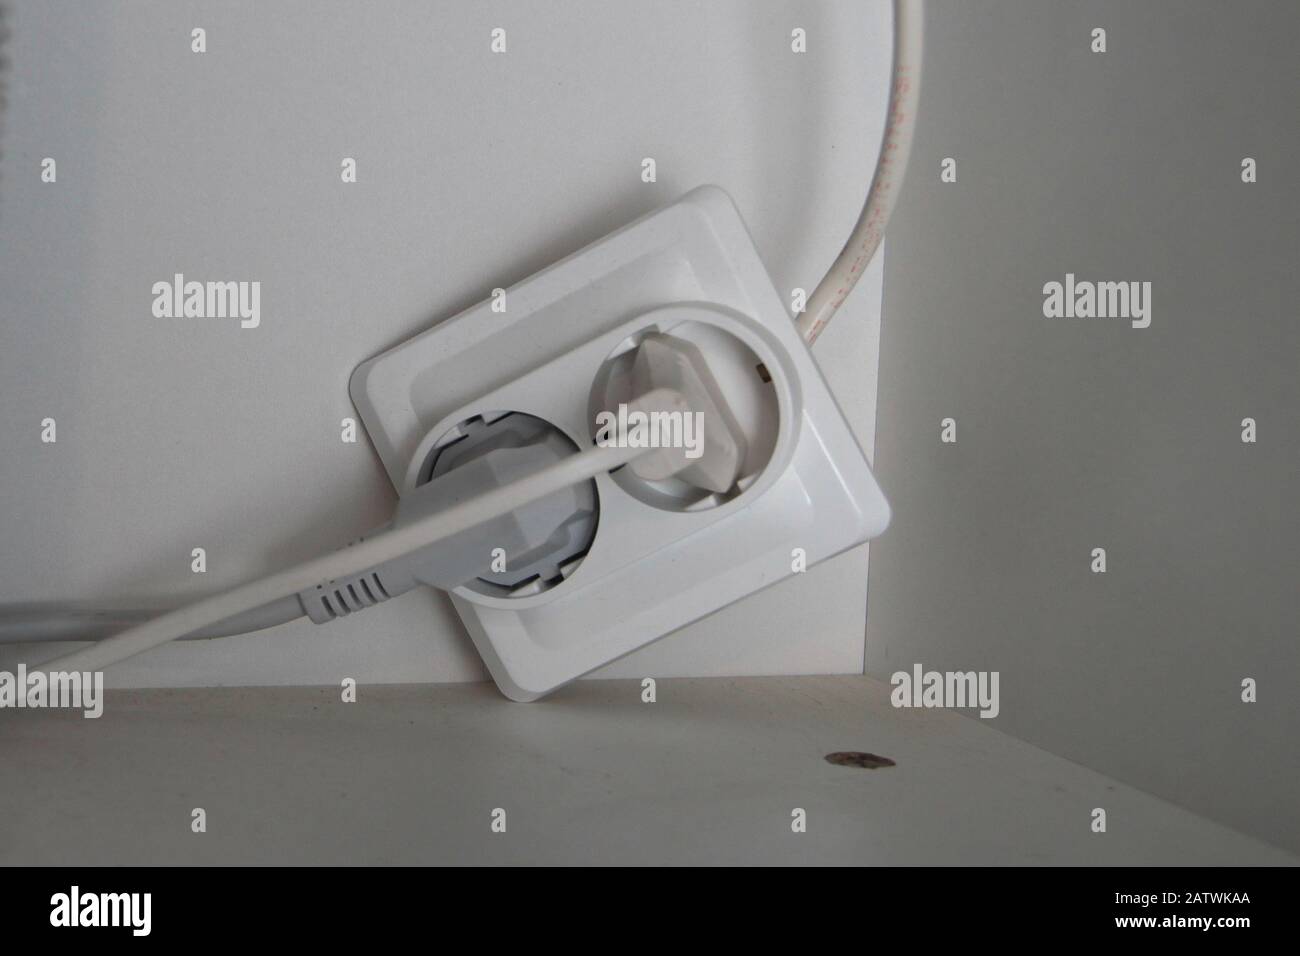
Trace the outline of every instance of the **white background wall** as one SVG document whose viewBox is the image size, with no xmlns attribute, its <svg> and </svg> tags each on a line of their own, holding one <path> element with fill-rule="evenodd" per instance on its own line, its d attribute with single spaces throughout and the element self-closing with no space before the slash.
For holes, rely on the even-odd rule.
<svg viewBox="0 0 1300 956">
<path fill-rule="evenodd" d="M 341 545 L 387 519 L 394 495 L 368 445 L 339 442 L 339 419 L 353 414 L 345 387 L 355 365 L 702 183 L 718 183 L 734 196 L 780 291 L 815 285 L 857 217 L 882 127 L 890 46 L 887 3 L 589 3 L 227 4 L 8 2 L 0 210 L 0 600 L 176 601 L 218 589 Z M 412 594 L 328 628 L 292 624 L 267 635 L 163 648 L 112 670 L 110 682 L 138 686 L 469 680 L 485 675 L 448 601 L 433 592 Z M 725 611 L 607 669 L 625 675 L 861 672 L 868 555 L 864 547 Z M 818 357 L 865 449 L 873 444 L 880 279 L 877 266 L 818 345 Z M 151 286 L 178 271 L 192 278 L 262 281 L 262 327 L 242 332 L 233 321 L 153 319 Z M 507 28 L 508 54 L 489 53 L 489 31 Z M 357 158 L 359 183 L 340 183 L 342 157 Z M 57 158 L 58 184 L 40 183 L 40 160 Z M 191 548 L 207 548 L 208 573 L 191 574 Z M 790 53 L 792 28 L 808 30 L 809 53 Z M 58 444 L 40 444 L 40 421 L 57 419 Z M 658 160 L 658 183 L 640 183 L 642 157 Z M 208 53 L 190 52 L 190 29 L 206 28 Z M 0 647 L 0 667 L 35 656 Z"/>
</svg>

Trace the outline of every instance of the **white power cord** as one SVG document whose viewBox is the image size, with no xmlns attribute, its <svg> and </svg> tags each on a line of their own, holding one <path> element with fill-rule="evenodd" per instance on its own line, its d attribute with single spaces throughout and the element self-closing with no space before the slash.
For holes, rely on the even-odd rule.
<svg viewBox="0 0 1300 956">
<path fill-rule="evenodd" d="M 647 454 L 663 454 L 663 450 L 612 446 L 597 446 L 569 457 L 520 479 L 340 550 L 172 611 L 104 640 L 42 665 L 41 670 L 62 672 L 97 671 L 157 646 L 291 598 L 305 590 L 322 586 L 326 582 L 364 573 L 367 569 L 393 562 L 505 514 Z"/>
<path fill-rule="evenodd" d="M 0 606 L 0 644 L 61 642 L 99 640 L 166 613 L 172 607 L 161 605 L 155 606 L 111 607 L 100 604 L 47 602 L 39 603 L 8 604 Z M 276 626 L 303 616 L 304 608 L 296 598 L 292 597 L 186 635 L 184 639 L 208 639 L 248 633 Z"/>
<path fill-rule="evenodd" d="M 876 166 L 863 210 L 844 248 L 807 301 L 805 310 L 796 323 L 804 341 L 810 344 L 817 338 L 866 270 L 880 244 L 899 192 L 906 169 L 911 145 L 919 96 L 923 39 L 923 5 L 921 0 L 894 0 L 894 55 L 887 121 Z"/>
</svg>

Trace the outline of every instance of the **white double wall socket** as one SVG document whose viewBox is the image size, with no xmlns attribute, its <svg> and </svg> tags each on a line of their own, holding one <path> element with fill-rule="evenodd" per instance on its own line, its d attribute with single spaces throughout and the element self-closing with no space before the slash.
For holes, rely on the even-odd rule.
<svg viewBox="0 0 1300 956">
<path fill-rule="evenodd" d="M 505 592 L 468 585 L 455 589 L 452 600 L 499 688 L 511 699 L 529 701 L 810 565 L 863 542 L 885 530 L 890 511 L 864 456 L 764 268 L 735 205 L 721 188 L 706 186 L 631 224 L 473 308 L 362 364 L 351 377 L 351 397 L 399 495 L 414 489 L 431 456 L 467 420 L 522 412 L 550 422 L 581 448 L 593 444 L 595 411 L 629 397 L 633 349 L 647 336 L 660 333 L 698 346 L 730 408 L 750 439 L 741 479 L 731 496 L 687 494 L 672 485 L 640 482 L 627 468 L 594 479 L 599 514 L 589 548 L 552 587 Z"/>
</svg>

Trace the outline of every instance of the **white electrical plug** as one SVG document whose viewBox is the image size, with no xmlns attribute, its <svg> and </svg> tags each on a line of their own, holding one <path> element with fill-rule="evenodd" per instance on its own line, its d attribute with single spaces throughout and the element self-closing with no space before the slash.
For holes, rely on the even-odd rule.
<svg viewBox="0 0 1300 956">
<path fill-rule="evenodd" d="M 653 334 L 644 338 L 638 346 L 631 374 L 633 392 L 650 394 L 652 389 L 669 390 L 681 407 L 664 413 L 692 417 L 683 420 L 682 433 L 691 432 L 699 445 L 684 439 L 680 456 L 657 456 L 640 458 L 628 466 L 638 476 L 649 481 L 662 481 L 674 476 L 687 483 L 712 492 L 724 493 L 731 490 L 739 477 L 748 442 L 698 347 L 686 340 L 667 335 Z"/>
</svg>

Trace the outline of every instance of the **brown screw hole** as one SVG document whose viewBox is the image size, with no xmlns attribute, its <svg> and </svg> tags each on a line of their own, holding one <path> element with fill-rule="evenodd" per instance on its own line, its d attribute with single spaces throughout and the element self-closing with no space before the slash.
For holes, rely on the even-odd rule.
<svg viewBox="0 0 1300 956">
<path fill-rule="evenodd" d="M 835 752 L 825 756 L 826 761 L 834 765 L 860 768 L 865 769 L 875 769 L 896 766 L 895 761 L 889 758 L 866 752 Z"/>
</svg>

